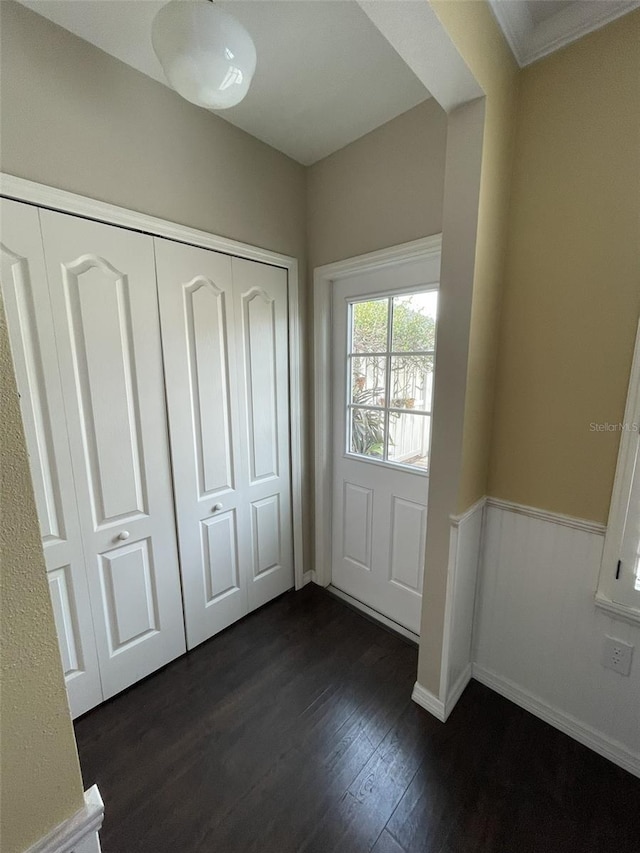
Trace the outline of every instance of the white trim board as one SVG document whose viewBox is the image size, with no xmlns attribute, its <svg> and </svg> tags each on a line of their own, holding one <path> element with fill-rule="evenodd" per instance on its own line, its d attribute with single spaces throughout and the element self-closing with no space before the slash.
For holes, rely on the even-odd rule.
<svg viewBox="0 0 640 853">
<path fill-rule="evenodd" d="M 505 500 L 491 497 L 486 497 L 486 506 L 500 509 L 532 518 L 596 534 L 604 535 L 606 531 L 606 525 L 600 523 L 532 507 Z"/>
<path fill-rule="evenodd" d="M 412 693 L 412 700 L 422 708 L 430 713 L 442 722 L 446 721 L 444 702 L 437 697 L 421 685 L 416 680 Z"/>
<path fill-rule="evenodd" d="M 640 623 L 640 610 L 623 595 L 617 595 L 615 568 L 622 554 L 634 483 L 638 445 L 637 431 L 640 427 L 640 322 L 636 334 L 635 345 L 623 422 L 627 428 L 621 434 L 613 489 L 596 596 L 596 605 L 613 614 Z"/>
<path fill-rule="evenodd" d="M 446 722 L 452 711 L 462 695 L 472 676 L 472 667 L 470 663 L 461 674 L 451 690 L 450 694 L 444 702 L 437 697 L 417 682 L 415 683 L 412 694 L 412 700 L 421 707 L 429 712 L 442 722 Z"/>
<path fill-rule="evenodd" d="M 299 279 L 298 262 L 295 258 L 188 227 L 155 217 L 51 187 L 0 172 L 0 196 L 50 209 L 79 216 L 219 252 L 284 268 L 288 278 L 290 419 L 293 542 L 295 586 L 297 590 L 306 584 L 303 558 L 302 484 L 305 480 L 303 441 L 302 365 L 303 359 L 299 294 Z"/>
<path fill-rule="evenodd" d="M 315 565 L 316 583 L 326 587 L 331 581 L 331 542 L 332 444 L 331 327 L 332 314 L 331 309 L 333 283 L 355 275 L 381 269 L 399 263 L 428 258 L 441 253 L 442 235 L 439 234 L 315 268 L 314 273 L 314 406 L 315 428 Z"/>
<path fill-rule="evenodd" d="M 297 260 L 292 257 L 168 221 L 149 215 L 7 174 L 0 172 L 0 195 L 15 200 L 123 227 L 144 233 L 198 246 L 203 248 L 290 269 L 297 268 Z"/>
<path fill-rule="evenodd" d="M 596 607 L 618 620 L 626 621 L 636 625 L 640 622 L 640 612 L 635 608 L 624 605 L 610 600 L 598 591 L 595 596 L 595 603 Z"/>
<path fill-rule="evenodd" d="M 456 692 L 460 680 L 471 667 L 473 650 L 473 635 L 480 563 L 482 555 L 482 536 L 486 498 L 481 498 L 462 514 L 450 517 L 448 566 L 439 693 L 446 703 L 451 704 L 451 696 L 460 696 Z"/>
<path fill-rule="evenodd" d="M 460 514 L 450 516 L 450 522 L 452 527 L 458 527 L 474 515 L 475 512 L 483 510 L 486 504 L 488 499 L 483 496 L 466 510 Z"/>
<path fill-rule="evenodd" d="M 97 786 L 94 785 L 84 793 L 84 804 L 81 809 L 69 818 L 61 823 L 48 834 L 26 850 L 25 853 L 100 853 L 100 846 L 98 838 L 98 833 L 102 825 L 104 813 L 104 805 Z"/>
<path fill-rule="evenodd" d="M 627 747 L 586 725 L 563 711 L 552 706 L 511 681 L 474 663 L 471 676 L 478 681 L 574 739 L 585 746 L 636 776 L 640 777 L 640 755 L 629 751 Z"/>
<path fill-rule="evenodd" d="M 574 3 L 535 25 L 526 2 L 519 0 L 488 0 L 491 9 L 520 67 L 526 66 L 558 50 L 639 7 L 640 0 L 591 0 Z"/>
</svg>

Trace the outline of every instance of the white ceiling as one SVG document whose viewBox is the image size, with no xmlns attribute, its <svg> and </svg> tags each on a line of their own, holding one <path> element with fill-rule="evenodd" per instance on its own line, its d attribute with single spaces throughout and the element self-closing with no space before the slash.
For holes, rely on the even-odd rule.
<svg viewBox="0 0 640 853">
<path fill-rule="evenodd" d="M 216 0 L 220 6 L 232 12 L 248 29 L 256 44 L 258 63 L 253 83 L 245 100 L 236 107 L 217 113 L 225 119 L 307 166 L 339 149 L 430 97 L 428 92 L 354 1 L 312 0 L 301 2 L 278 0 Z M 164 83 L 163 71 L 152 49 L 150 37 L 152 19 L 165 0 L 20 0 L 23 4 L 154 79 Z"/>
<path fill-rule="evenodd" d="M 249 30 L 257 47 L 258 63 L 253 83 L 244 102 L 218 115 L 307 166 L 318 161 L 430 97 L 426 89 L 354 0 L 216 0 L 217 4 L 233 13 Z M 18 0 L 26 6 L 152 78 L 165 84 L 163 72 L 150 43 L 152 17 L 167 0 Z M 640 6 L 640 0 L 487 0 L 520 66 L 525 66 Z"/>
<path fill-rule="evenodd" d="M 525 66 L 597 29 L 640 6 L 640 0 L 488 0 L 496 18 L 520 66 Z"/>
</svg>

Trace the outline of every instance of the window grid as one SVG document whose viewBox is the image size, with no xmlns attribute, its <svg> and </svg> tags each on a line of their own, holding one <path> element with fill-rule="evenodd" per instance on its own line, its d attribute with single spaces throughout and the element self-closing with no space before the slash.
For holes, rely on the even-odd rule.
<svg viewBox="0 0 640 853">
<path fill-rule="evenodd" d="M 394 296 L 384 297 L 387 304 L 387 331 L 386 350 L 377 352 L 353 352 L 354 319 L 354 306 L 370 300 L 355 300 L 349 304 L 347 371 L 347 381 L 348 397 L 346 411 L 347 415 L 346 448 L 347 454 L 379 463 L 383 462 L 427 472 L 429 465 L 425 468 L 409 463 L 389 459 L 390 425 L 390 415 L 395 414 L 405 414 L 416 415 L 428 418 L 432 418 L 433 387 L 431 391 L 427 409 L 418 410 L 391 406 L 391 366 L 393 357 L 435 357 L 435 349 L 406 351 L 393 350 Z M 384 405 L 380 406 L 353 403 L 353 358 L 385 358 Z M 352 451 L 353 410 L 371 411 L 383 414 L 384 443 L 382 458 L 372 457 Z"/>
</svg>

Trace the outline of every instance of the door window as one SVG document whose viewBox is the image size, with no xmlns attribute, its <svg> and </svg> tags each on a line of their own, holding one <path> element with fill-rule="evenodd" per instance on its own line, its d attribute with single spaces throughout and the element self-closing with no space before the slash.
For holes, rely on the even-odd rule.
<svg viewBox="0 0 640 853">
<path fill-rule="evenodd" d="M 437 291 L 432 289 L 394 296 L 352 301 L 349 305 L 349 337 L 347 363 L 347 454 L 413 468 L 424 472 L 428 471 L 432 408 L 437 300 Z"/>
</svg>

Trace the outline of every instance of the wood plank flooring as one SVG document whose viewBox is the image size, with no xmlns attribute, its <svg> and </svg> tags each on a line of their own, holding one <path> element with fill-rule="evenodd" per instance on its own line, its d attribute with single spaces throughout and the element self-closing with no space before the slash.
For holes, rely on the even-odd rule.
<svg viewBox="0 0 640 853">
<path fill-rule="evenodd" d="M 416 673 L 417 650 L 317 587 L 307 586 L 301 593 L 288 593 L 75 723 L 85 787 L 97 782 L 106 805 L 101 839 L 104 853 L 289 853 L 362 853 L 562 853 L 640 853 L 640 781 L 477 683 L 471 683 L 445 726 L 410 700 Z"/>
</svg>

